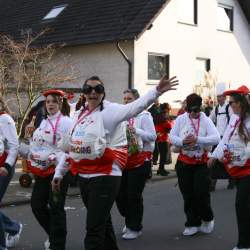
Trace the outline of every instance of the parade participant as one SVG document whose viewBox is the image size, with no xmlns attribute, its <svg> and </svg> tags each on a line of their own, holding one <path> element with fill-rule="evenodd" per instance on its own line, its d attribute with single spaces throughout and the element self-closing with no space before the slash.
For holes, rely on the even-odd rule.
<svg viewBox="0 0 250 250">
<path fill-rule="evenodd" d="M 168 151 L 169 150 L 168 143 L 168 135 L 170 131 L 172 126 L 170 120 L 169 115 L 166 111 L 170 105 L 168 103 L 167 106 L 164 102 L 164 104 L 161 104 L 161 113 L 157 116 L 155 124 L 155 128 L 157 135 L 157 140 L 156 140 L 159 151 L 160 157 L 159 168 L 157 171 L 157 175 L 166 176 L 169 174 L 169 171 L 165 170 L 165 165 L 170 159 L 170 155 Z"/>
<path fill-rule="evenodd" d="M 71 170 L 75 174 L 79 173 L 79 184 L 82 198 L 87 210 L 87 215 L 85 245 L 85 250 L 117 250 L 118 248 L 111 220 L 110 212 L 119 190 L 122 172 L 121 168 L 125 166 L 127 158 L 127 151 L 125 147 L 127 144 L 126 134 L 122 122 L 126 121 L 140 113 L 154 101 L 159 96 L 165 92 L 174 89 L 174 86 L 178 84 L 174 77 L 168 80 L 166 76 L 162 78 L 157 87 L 151 90 L 145 95 L 126 105 L 111 103 L 104 101 L 105 95 L 105 91 L 103 83 L 97 76 L 93 76 L 85 81 L 82 90 L 86 99 L 86 103 L 76 116 L 76 121 L 71 134 L 70 143 L 70 150 L 69 154 L 70 158 Z M 60 184 L 60 178 L 54 178 L 55 187 Z"/>
<path fill-rule="evenodd" d="M 235 204 L 236 210 L 236 215 L 238 227 L 238 241 L 237 246 L 232 250 L 250 250 L 250 104 L 249 89 L 243 85 L 237 89 L 224 92 L 224 95 L 229 95 L 230 99 L 229 103 L 234 113 L 231 118 L 228 126 L 221 141 L 214 151 L 208 162 L 208 166 L 211 167 L 214 165 L 216 158 L 223 162 L 226 169 L 231 177 L 235 178 L 237 191 Z"/>
<path fill-rule="evenodd" d="M 72 121 L 69 117 L 70 109 L 67 100 L 64 96 L 64 92 L 60 90 L 52 89 L 44 92 L 47 118 L 43 120 L 37 129 L 33 128 L 34 132 L 28 149 L 20 147 L 20 153 L 28 158 L 28 168 L 31 173 L 33 173 L 35 180 L 31 198 L 31 206 L 33 213 L 37 220 L 50 238 L 45 243 L 45 249 L 58 250 L 64 250 L 66 241 L 66 215 L 64 210 L 65 198 L 67 190 L 67 180 L 64 178 L 61 184 L 60 192 L 52 192 L 51 183 L 53 176 L 58 177 L 59 172 L 55 173 L 55 167 L 65 155 L 63 152 L 64 150 L 64 146 L 62 142 L 64 139 L 64 135 L 68 134 L 72 126 Z M 65 171 L 63 163 L 62 165 L 61 163 L 62 171 Z M 27 126 L 30 132 L 31 128 Z"/>
<path fill-rule="evenodd" d="M 14 121 L 10 115 L 5 112 L 5 106 L 3 100 L 0 100 L 2 107 L 0 113 L 0 202 L 1 202 L 10 181 L 14 174 L 15 170 L 15 165 L 18 152 L 18 139 Z M 22 231 L 22 224 L 12 220 L 8 217 L 0 210 L 0 249 L 5 250 L 9 247 L 13 247 L 17 245 Z"/>
<path fill-rule="evenodd" d="M 135 239 L 139 237 L 142 233 L 143 205 L 143 198 L 142 194 L 145 186 L 146 181 L 151 170 L 151 160 L 155 142 L 156 134 L 152 117 L 150 113 L 146 111 L 143 111 L 135 117 L 129 119 L 126 123 L 128 146 L 128 160 L 125 169 L 122 173 L 122 176 L 120 190 L 116 202 L 119 212 L 125 219 L 125 226 L 123 229 L 123 233 L 122 238 L 128 240 Z M 139 98 L 139 92 L 135 89 L 129 89 L 123 92 L 125 97 L 123 99 L 125 105 L 132 102 Z"/>
<path fill-rule="evenodd" d="M 157 121 L 157 118 L 158 116 L 161 112 L 160 103 L 158 98 L 157 98 L 154 103 L 148 110 L 151 114 L 153 118 L 154 125 L 156 125 Z M 153 155 L 153 165 L 157 165 L 159 154 L 159 150 L 157 141 L 155 141 L 155 145 Z"/>
<path fill-rule="evenodd" d="M 200 112 L 202 103 L 202 98 L 196 94 L 191 94 L 186 98 L 187 108 L 187 112 L 179 116 L 178 116 L 170 133 L 170 141 L 175 147 L 175 152 L 179 151 L 179 154 L 175 168 L 177 174 L 179 187 L 184 200 L 184 210 L 187 219 L 183 233 L 183 235 L 188 236 L 196 234 L 199 230 L 205 233 L 212 233 L 214 226 L 214 216 L 210 204 L 210 197 L 209 186 L 210 182 L 209 171 L 206 166 L 208 151 L 212 150 L 212 146 L 218 143 L 220 138 L 219 134 L 212 121 L 202 112 Z"/>
<path fill-rule="evenodd" d="M 209 117 L 214 123 L 219 133 L 221 138 L 223 137 L 224 133 L 229 122 L 230 118 L 233 113 L 231 107 L 230 109 L 229 104 L 226 100 L 226 96 L 222 93 L 224 93 L 226 87 L 226 83 L 218 83 L 216 86 L 216 93 L 217 97 L 218 105 L 215 106 L 211 113 Z M 218 161 L 217 160 L 216 165 L 217 167 L 212 169 L 212 175 L 216 176 L 216 170 L 221 177 L 228 178 L 228 175 L 225 173 L 223 175 L 223 171 L 225 172 L 224 168 L 223 164 Z M 215 191 L 215 190 L 217 179 L 213 178 L 212 178 L 210 187 L 210 191 Z M 229 189 L 233 189 L 234 187 L 234 183 L 233 179 L 229 178 L 227 188 Z"/>
</svg>

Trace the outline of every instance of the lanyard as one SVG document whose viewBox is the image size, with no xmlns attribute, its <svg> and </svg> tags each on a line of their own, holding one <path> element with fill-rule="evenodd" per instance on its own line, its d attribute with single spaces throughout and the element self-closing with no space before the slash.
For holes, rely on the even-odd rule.
<svg viewBox="0 0 250 250">
<path fill-rule="evenodd" d="M 239 119 L 235 122 L 234 127 L 229 136 L 229 141 L 230 141 L 235 131 L 239 124 L 240 120 L 241 119 Z"/>
<path fill-rule="evenodd" d="M 192 118 L 189 116 L 190 122 L 191 120 L 191 124 L 195 132 L 196 136 L 198 136 L 200 127 L 200 115 L 199 113 L 198 122 L 198 126 L 196 127 L 194 123 Z"/>
<path fill-rule="evenodd" d="M 79 113 L 78 119 L 73 128 L 71 134 L 72 135 L 77 125 L 83 121 L 86 117 L 92 113 L 95 109 L 91 111 L 90 111 L 87 109 L 83 109 L 80 114 Z"/>
<path fill-rule="evenodd" d="M 57 144 L 56 143 L 56 134 L 58 126 L 61 116 L 61 114 L 57 117 L 55 125 L 55 127 L 49 118 L 47 118 L 48 121 L 53 131 L 53 145 Z"/>
</svg>

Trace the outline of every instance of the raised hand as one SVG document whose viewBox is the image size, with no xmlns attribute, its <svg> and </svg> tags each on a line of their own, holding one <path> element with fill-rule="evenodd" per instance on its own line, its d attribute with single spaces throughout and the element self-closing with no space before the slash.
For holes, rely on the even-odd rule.
<svg viewBox="0 0 250 250">
<path fill-rule="evenodd" d="M 166 75 L 164 76 L 163 76 L 157 86 L 157 91 L 158 91 L 162 93 L 172 90 L 176 90 L 175 85 L 176 87 L 179 83 L 179 81 L 178 81 L 176 76 L 173 77 L 169 79 Z"/>
<path fill-rule="evenodd" d="M 61 178 L 57 178 L 57 177 L 53 179 L 51 183 L 52 187 L 52 192 L 60 192 L 61 183 L 62 179 Z"/>
</svg>

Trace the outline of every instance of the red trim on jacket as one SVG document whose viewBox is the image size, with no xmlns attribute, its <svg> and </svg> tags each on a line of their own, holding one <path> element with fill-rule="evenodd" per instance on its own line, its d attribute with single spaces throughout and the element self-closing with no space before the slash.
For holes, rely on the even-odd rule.
<svg viewBox="0 0 250 250">
<path fill-rule="evenodd" d="M 4 152 L 0 157 L 0 167 L 3 167 L 8 155 L 6 151 L 4 151 Z"/>
<path fill-rule="evenodd" d="M 122 169 L 126 166 L 127 158 L 127 148 L 115 149 L 106 148 L 104 153 L 102 157 L 94 160 L 85 159 L 78 161 L 77 162 L 72 159 L 70 159 L 70 171 L 71 171 L 73 175 L 80 174 L 110 174 L 112 171 L 112 166 L 115 161 Z"/>
<path fill-rule="evenodd" d="M 28 171 L 37 176 L 42 177 L 47 177 L 54 174 L 55 170 L 55 166 L 51 166 L 49 167 L 45 170 L 39 169 L 41 168 L 34 167 L 32 166 L 30 161 L 27 161 L 27 167 Z"/>
<path fill-rule="evenodd" d="M 190 157 L 186 155 L 185 155 L 182 153 L 180 153 L 178 157 L 178 160 L 185 163 L 185 164 L 192 165 L 202 164 L 206 164 L 208 160 L 208 154 L 206 153 L 203 154 L 201 158 L 197 159 L 196 157 Z"/>
<path fill-rule="evenodd" d="M 148 151 L 147 152 L 143 151 L 144 152 L 140 152 L 136 154 L 129 156 L 128 159 L 126 166 L 126 169 L 133 169 L 135 168 L 143 165 L 146 159 L 151 159 L 152 153 Z"/>
<path fill-rule="evenodd" d="M 241 178 L 247 176 L 249 176 L 250 174 L 250 159 L 248 159 L 244 166 L 238 167 L 237 166 L 233 167 L 228 167 L 227 163 L 226 165 L 225 163 L 225 167 L 230 176 L 234 177 L 235 178 Z"/>
</svg>

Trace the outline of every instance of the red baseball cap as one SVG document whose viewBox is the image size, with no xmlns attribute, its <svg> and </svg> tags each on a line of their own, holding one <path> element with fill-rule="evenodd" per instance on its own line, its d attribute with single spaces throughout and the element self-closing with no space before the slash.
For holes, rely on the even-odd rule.
<svg viewBox="0 0 250 250">
<path fill-rule="evenodd" d="M 244 85 L 243 85 L 238 88 L 234 90 L 229 90 L 224 92 L 224 95 L 239 94 L 246 95 L 250 93 L 250 91 L 248 87 Z"/>
<path fill-rule="evenodd" d="M 58 96 L 64 97 L 65 96 L 65 92 L 61 90 L 55 89 L 51 89 L 49 90 L 48 90 L 44 92 L 43 91 L 43 96 L 47 97 L 48 95 L 53 94 L 60 95 Z"/>
</svg>

